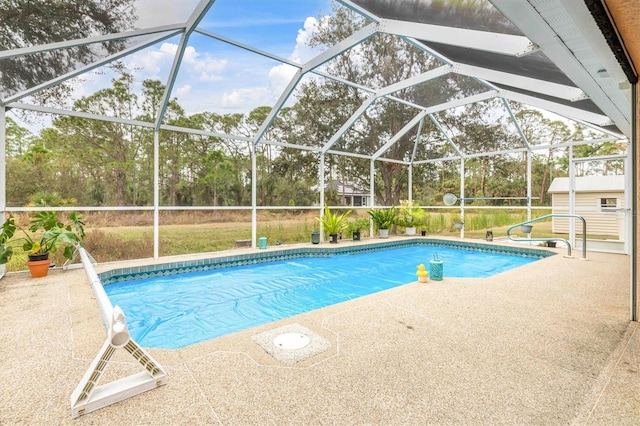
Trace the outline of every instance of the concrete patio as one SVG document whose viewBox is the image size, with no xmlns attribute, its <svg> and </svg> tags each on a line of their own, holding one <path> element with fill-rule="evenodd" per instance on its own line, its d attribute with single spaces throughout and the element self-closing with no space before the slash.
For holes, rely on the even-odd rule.
<svg viewBox="0 0 640 426">
<path fill-rule="evenodd" d="M 9 275 L 0 280 L 1 389 L 0 424 L 114 425 L 239 424 L 365 424 L 398 425 L 424 424 L 507 425 L 637 425 L 640 421 L 640 332 L 637 324 L 629 321 L 629 256 L 590 252 L 588 261 L 563 258 L 564 249 L 556 249 L 557 255 L 487 279 L 454 279 L 445 277 L 444 281 L 410 284 L 178 350 L 148 350 L 167 372 L 169 384 L 72 420 L 69 397 L 103 344 L 106 332 L 83 269 L 55 270 L 46 278 L 33 279 L 22 273 Z M 280 363 L 258 346 L 251 336 L 288 324 L 300 324 L 331 342 L 331 349 L 292 365 Z M 139 365 L 121 349 L 108 368 L 102 382 L 109 382 L 140 371 Z M 123 265 L 98 265 L 99 272 Z"/>
</svg>

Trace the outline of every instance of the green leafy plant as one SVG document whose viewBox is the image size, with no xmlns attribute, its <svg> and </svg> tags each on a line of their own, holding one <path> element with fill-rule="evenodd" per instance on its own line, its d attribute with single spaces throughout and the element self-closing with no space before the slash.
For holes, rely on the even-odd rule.
<svg viewBox="0 0 640 426">
<path fill-rule="evenodd" d="M 358 218 L 348 222 L 347 227 L 347 231 L 349 235 L 350 236 L 354 236 L 353 235 L 358 233 L 363 229 L 364 229 L 368 228 L 369 224 L 369 220 L 365 218 Z"/>
<path fill-rule="evenodd" d="M 7 218 L 0 229 L 0 264 L 7 263 L 13 253 L 13 245 L 21 245 L 22 249 L 30 256 L 47 255 L 55 252 L 64 246 L 64 258 L 72 259 L 76 243 L 81 243 L 85 236 L 84 225 L 81 213 L 70 212 L 68 222 L 64 223 L 59 221 L 57 212 L 39 212 L 32 217 L 29 228 L 25 230 L 16 224 L 13 215 Z M 24 237 L 13 238 L 18 229 L 23 233 Z"/>
<path fill-rule="evenodd" d="M 395 207 L 392 207 L 388 209 L 373 209 L 368 211 L 369 214 L 374 224 L 377 229 L 388 229 L 392 227 L 395 223 L 396 217 L 396 211 Z"/>
<path fill-rule="evenodd" d="M 401 226 L 408 227 L 414 227 L 419 225 L 425 213 L 416 201 L 411 202 L 407 200 L 402 200 L 398 209 L 397 213 L 396 224 Z"/>
<path fill-rule="evenodd" d="M 369 220 L 365 218 L 358 218 L 348 222 L 347 228 L 348 232 L 352 233 L 357 232 L 368 227 L 369 225 Z"/>
<path fill-rule="evenodd" d="M 324 207 L 324 215 L 321 217 L 316 219 L 321 222 L 323 227 L 324 231 L 330 235 L 335 235 L 340 233 L 346 228 L 348 216 L 351 214 L 351 209 L 343 213 L 333 213 L 326 204 Z"/>
</svg>

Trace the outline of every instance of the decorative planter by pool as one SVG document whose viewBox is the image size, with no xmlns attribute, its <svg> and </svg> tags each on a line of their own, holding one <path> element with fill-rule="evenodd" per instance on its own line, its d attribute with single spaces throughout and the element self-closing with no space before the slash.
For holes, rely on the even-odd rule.
<svg viewBox="0 0 640 426">
<path fill-rule="evenodd" d="M 407 227 L 406 230 L 406 235 L 412 235 L 410 236 L 416 235 L 416 227 Z"/>
<path fill-rule="evenodd" d="M 462 229 L 464 225 L 464 222 L 459 221 L 455 221 L 457 222 L 454 222 L 454 225 L 456 229 Z"/>
<path fill-rule="evenodd" d="M 260 237 L 259 240 L 259 248 L 262 249 L 266 249 L 267 247 L 267 238 L 265 237 Z"/>
<path fill-rule="evenodd" d="M 430 260 L 430 271 L 429 275 L 431 279 L 431 280 L 438 281 L 442 280 L 443 276 L 443 261 L 441 260 Z"/>
<path fill-rule="evenodd" d="M 388 238 L 389 229 L 379 229 L 379 238 Z"/>
<path fill-rule="evenodd" d="M 51 260 L 47 258 L 48 259 L 42 260 L 33 260 L 27 261 L 27 265 L 30 269 L 31 275 L 34 278 L 44 277 L 48 275 L 49 267 L 50 269 Z"/>
<path fill-rule="evenodd" d="M 531 233 L 532 229 L 532 225 L 521 225 L 521 231 L 526 234 L 527 234 Z"/>
<path fill-rule="evenodd" d="M 361 235 L 360 231 L 354 231 L 352 234 L 352 240 L 355 241 L 360 241 L 361 239 Z"/>
<path fill-rule="evenodd" d="M 338 234 L 330 234 L 329 237 L 329 242 L 332 243 L 337 244 L 338 242 Z"/>
<path fill-rule="evenodd" d="M 312 231 L 311 238 L 312 244 L 319 244 L 320 242 L 320 236 L 319 232 L 314 231 L 313 233 Z"/>
</svg>

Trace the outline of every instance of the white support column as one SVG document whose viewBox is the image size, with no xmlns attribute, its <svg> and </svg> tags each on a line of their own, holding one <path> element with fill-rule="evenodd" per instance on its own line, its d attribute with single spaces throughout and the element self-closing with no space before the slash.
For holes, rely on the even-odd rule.
<svg viewBox="0 0 640 426">
<path fill-rule="evenodd" d="M 628 143 L 627 154 L 623 161 L 623 165 L 625 173 L 625 187 L 623 204 L 624 203 L 623 215 L 624 227 L 624 253 L 631 254 L 632 228 L 633 225 L 632 216 L 633 194 L 632 187 L 633 189 L 633 165 L 632 158 L 635 154 L 636 149 L 634 143 Z"/>
<path fill-rule="evenodd" d="M 325 186 L 325 154 L 320 152 L 320 158 L 318 174 L 319 172 L 319 182 L 320 204 L 320 208 L 319 217 L 323 217 L 324 212 L 325 196 L 324 192 Z M 324 230 L 321 221 L 320 224 L 320 240 L 324 242 Z"/>
<path fill-rule="evenodd" d="M 0 213 L 1 211 L 0 219 L 4 222 L 5 218 L 6 204 L 6 108 L 4 105 L 0 105 Z M 0 279 L 6 274 L 6 264 L 2 264 L 0 267 Z"/>
<path fill-rule="evenodd" d="M 413 166 L 411 162 L 408 167 L 408 200 L 411 204 L 413 200 L 412 182 Z"/>
<path fill-rule="evenodd" d="M 374 188 L 375 180 L 375 160 L 371 158 L 370 163 L 370 203 L 371 209 L 375 208 L 376 203 L 375 202 L 375 186 Z M 374 226 L 372 221 L 370 221 L 370 236 L 373 237 L 374 235 Z"/>
<path fill-rule="evenodd" d="M 4 213 L 6 209 L 6 146 L 7 142 L 6 137 L 6 108 L 4 105 L 0 105 L 0 211 Z"/>
<path fill-rule="evenodd" d="M 159 130 L 154 128 L 153 149 L 153 208 L 153 259 L 159 259 L 159 201 L 160 197 L 159 184 Z"/>
<path fill-rule="evenodd" d="M 527 153 L 527 211 L 527 220 L 531 220 L 532 208 L 532 151 L 528 150 Z"/>
<path fill-rule="evenodd" d="M 465 161 L 463 157 L 460 160 L 460 212 L 461 220 L 464 225 L 465 217 L 464 218 L 465 195 Z M 464 237 L 464 230 L 465 226 L 463 225 L 460 231 L 460 238 L 463 239 Z"/>
<path fill-rule="evenodd" d="M 573 146 L 569 146 L 569 209 L 569 215 L 575 215 L 575 164 L 573 160 Z M 575 247 L 575 222 L 573 219 L 569 219 L 569 236 L 568 240 L 573 247 Z"/>
<path fill-rule="evenodd" d="M 251 242 L 252 248 L 257 248 L 257 162 L 255 145 L 251 144 L 250 148 L 251 162 L 251 191 L 252 215 Z"/>
</svg>

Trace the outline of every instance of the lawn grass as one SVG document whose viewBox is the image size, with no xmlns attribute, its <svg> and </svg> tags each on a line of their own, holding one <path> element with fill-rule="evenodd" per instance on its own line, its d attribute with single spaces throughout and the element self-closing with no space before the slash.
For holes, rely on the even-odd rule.
<svg viewBox="0 0 640 426">
<path fill-rule="evenodd" d="M 161 256 L 222 251 L 233 248 L 238 240 L 251 240 L 251 227 L 250 216 L 244 214 L 235 216 L 227 213 L 224 217 L 196 216 L 190 213 L 188 220 L 181 216 L 164 217 L 159 232 L 160 241 L 159 252 Z M 87 237 L 84 242 L 88 252 L 100 263 L 120 260 L 149 258 L 153 257 L 153 226 L 148 224 L 116 226 L 114 221 L 97 221 L 101 226 L 92 227 L 91 217 L 86 220 Z M 295 214 L 271 213 L 260 215 L 257 226 L 257 238 L 266 237 L 269 245 L 302 243 L 311 241 L 311 233 L 319 228 L 314 211 Z M 502 210 L 492 211 L 471 211 L 465 215 L 464 237 L 471 239 L 485 239 L 487 229 L 492 231 L 494 239 L 506 239 L 507 228 L 526 219 L 524 211 L 511 212 Z M 455 228 L 454 221 L 459 218 L 451 212 L 427 212 L 427 235 L 458 238 L 461 232 Z M 554 234 L 551 230 L 551 220 L 534 223 L 533 238 L 568 238 L 568 235 Z M 7 267 L 7 271 L 17 271 L 26 269 L 26 254 L 17 249 Z M 65 263 L 59 252 L 54 258 L 54 262 L 59 266 Z M 526 238 L 517 227 L 511 234 L 515 236 Z M 351 218 L 364 217 L 364 212 L 353 213 Z M 396 234 L 404 234 L 404 228 L 397 227 Z M 365 240 L 370 234 L 366 228 L 362 233 Z M 601 239 L 618 237 L 589 236 Z M 342 238 L 350 238 L 345 232 Z"/>
</svg>

